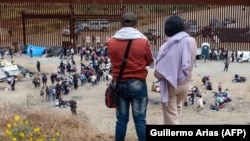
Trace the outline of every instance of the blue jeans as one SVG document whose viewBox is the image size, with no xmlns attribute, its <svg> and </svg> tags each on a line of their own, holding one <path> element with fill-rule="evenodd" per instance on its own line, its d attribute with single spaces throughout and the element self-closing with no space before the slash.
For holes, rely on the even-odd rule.
<svg viewBox="0 0 250 141">
<path fill-rule="evenodd" d="M 54 99 L 53 98 L 53 93 L 49 93 L 49 100 L 51 103 Z"/>
<path fill-rule="evenodd" d="M 81 86 L 83 86 L 85 84 L 86 80 L 87 79 L 83 78 L 81 80 Z"/>
<path fill-rule="evenodd" d="M 121 82 L 119 87 L 120 93 L 118 100 L 116 111 L 116 116 L 117 118 L 115 136 L 115 141 L 124 141 L 126 134 L 127 126 L 129 119 L 129 113 L 130 103 L 132 108 L 132 113 L 136 131 L 138 138 L 139 141 L 146 141 L 146 112 L 147 108 L 148 100 L 147 86 L 145 81 L 142 81 L 133 79 L 125 82 Z"/>
</svg>

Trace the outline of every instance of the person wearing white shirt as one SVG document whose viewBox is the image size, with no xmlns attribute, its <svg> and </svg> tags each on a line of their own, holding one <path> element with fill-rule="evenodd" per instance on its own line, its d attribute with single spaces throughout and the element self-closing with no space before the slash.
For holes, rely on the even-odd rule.
<svg viewBox="0 0 250 141">
<path fill-rule="evenodd" d="M 197 110 L 199 111 L 203 110 L 203 99 L 201 95 L 198 96 L 200 97 L 197 101 L 197 105 L 198 103 Z"/>
</svg>

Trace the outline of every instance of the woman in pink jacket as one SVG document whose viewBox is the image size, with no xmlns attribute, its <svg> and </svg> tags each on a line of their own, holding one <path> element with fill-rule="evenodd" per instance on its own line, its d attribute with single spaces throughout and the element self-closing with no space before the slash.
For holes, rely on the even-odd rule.
<svg viewBox="0 0 250 141">
<path fill-rule="evenodd" d="M 159 51 L 156 62 L 155 77 L 160 80 L 160 91 L 162 103 L 162 107 L 164 118 L 164 124 L 180 124 L 179 118 L 182 108 L 183 100 L 186 98 L 192 77 L 192 69 L 194 65 L 194 61 L 196 56 L 197 44 L 194 38 L 185 32 L 185 27 L 184 22 L 181 17 L 175 15 L 170 17 L 169 17 L 165 23 L 165 34 L 167 38 L 160 48 Z"/>
</svg>

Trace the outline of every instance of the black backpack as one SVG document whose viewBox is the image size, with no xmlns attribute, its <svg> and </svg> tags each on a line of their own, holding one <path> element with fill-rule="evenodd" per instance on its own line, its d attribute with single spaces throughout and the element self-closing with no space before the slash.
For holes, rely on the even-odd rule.
<svg viewBox="0 0 250 141">
<path fill-rule="evenodd" d="M 90 71 L 88 69 L 85 73 L 86 78 L 89 78 L 90 74 Z"/>
</svg>

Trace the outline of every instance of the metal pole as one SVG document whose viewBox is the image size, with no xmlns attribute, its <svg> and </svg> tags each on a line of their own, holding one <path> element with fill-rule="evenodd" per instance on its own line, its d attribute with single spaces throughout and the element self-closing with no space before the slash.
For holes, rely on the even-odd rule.
<svg viewBox="0 0 250 141">
<path fill-rule="evenodd" d="M 28 45 L 26 43 L 26 34 L 25 21 L 25 14 L 23 10 L 21 14 L 22 14 L 22 19 L 23 33 L 23 42 L 24 46 Z"/>
</svg>

